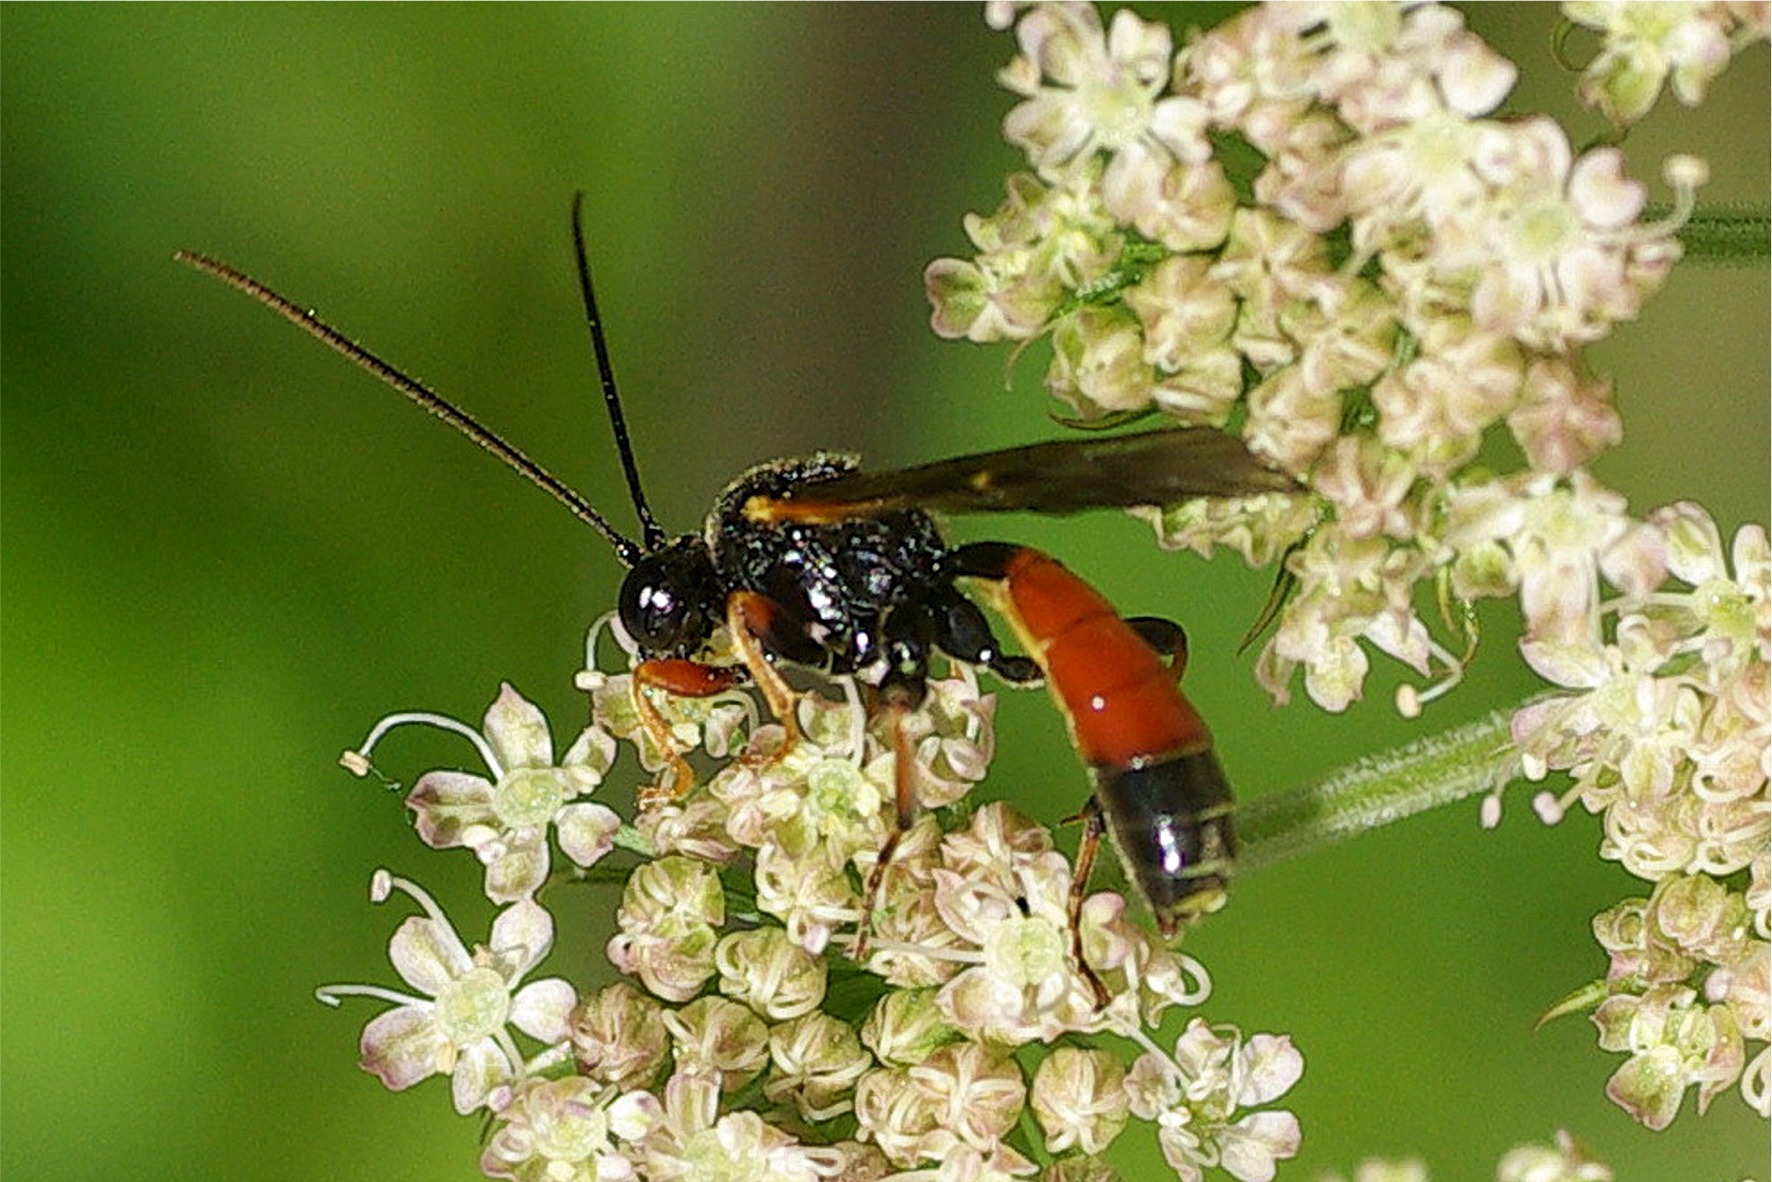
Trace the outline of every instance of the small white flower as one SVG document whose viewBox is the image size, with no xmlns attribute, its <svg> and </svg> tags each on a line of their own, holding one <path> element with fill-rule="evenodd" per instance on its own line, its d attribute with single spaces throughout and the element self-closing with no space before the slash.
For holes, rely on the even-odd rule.
<svg viewBox="0 0 1772 1182">
<path fill-rule="evenodd" d="M 1583 1147 L 1565 1130 L 1558 1130 L 1555 1135 L 1555 1146 L 1523 1144 L 1510 1149 L 1498 1163 L 1496 1174 L 1497 1182 L 1612 1182 L 1614 1175 L 1610 1168 L 1590 1158 Z"/>
<path fill-rule="evenodd" d="M 426 913 L 403 921 L 390 942 L 390 956 L 396 970 L 418 995 L 368 985 L 332 985 L 317 990 L 318 999 L 333 1006 L 349 994 L 378 997 L 396 1006 L 367 1024 L 361 1038 L 362 1065 L 392 1090 L 403 1090 L 435 1074 L 450 1074 L 455 1108 L 465 1114 L 487 1103 L 496 1089 L 522 1077 L 529 1068 L 509 1032 L 511 1026 L 550 1046 L 543 1059 L 553 1057 L 568 1040 L 575 992 L 565 979 L 549 978 L 518 987 L 523 977 L 547 955 L 553 939 L 553 918 L 534 902 L 524 899 L 503 910 L 493 923 L 490 943 L 470 952 L 432 898 L 413 883 L 378 870 L 372 885 L 372 899 L 381 903 L 397 888 L 414 898 Z"/>
<path fill-rule="evenodd" d="M 1124 1085 L 1132 1113 L 1159 1124 L 1159 1142 L 1166 1160 L 1185 1182 L 1198 1182 L 1204 1169 L 1218 1164 L 1241 1182 L 1270 1182 L 1278 1161 L 1295 1156 L 1300 1142 L 1299 1122 L 1291 1112 L 1268 1110 L 1237 1115 L 1240 1110 L 1272 1102 L 1291 1088 L 1303 1074 L 1303 1059 L 1287 1037 L 1257 1033 L 1244 1042 L 1233 1029 L 1216 1030 L 1197 1018 L 1190 1023 L 1178 1041 L 1173 1056 L 1166 1055 L 1139 1032 L 1135 1038 L 1147 1048 L 1127 1074 Z"/>
<path fill-rule="evenodd" d="M 1710 82 L 1726 68 L 1732 51 L 1728 5 L 1672 0 L 1653 2 L 1565 2 L 1561 7 L 1568 19 L 1599 31 L 1603 47 L 1584 70 L 1578 94 L 1617 124 L 1630 124 L 1647 114 L 1667 82 L 1681 102 L 1691 107 L 1701 100 Z"/>
<path fill-rule="evenodd" d="M 631 1182 L 637 1178 L 632 1161 L 616 1141 L 637 1142 L 660 1119 L 657 1099 L 641 1091 L 618 1094 L 618 1090 L 577 1075 L 555 1080 L 528 1080 L 497 1113 L 502 1123 L 486 1145 L 480 1164 L 485 1175 L 529 1182 Z"/>
<path fill-rule="evenodd" d="M 577 865 L 588 868 L 607 853 L 620 826 L 619 816 L 602 804 L 576 801 L 596 788 L 615 756 L 614 740 L 598 726 L 587 726 L 558 765 L 554 764 L 552 740 L 542 712 L 506 683 L 486 714 L 480 734 L 445 716 L 420 713 L 391 715 L 378 723 L 355 755 L 365 769 L 369 753 L 386 733 L 400 724 L 425 723 L 463 735 L 475 744 L 491 773 L 490 778 L 456 771 L 433 771 L 421 777 L 407 797 L 420 837 L 434 848 L 469 847 L 486 867 L 486 894 L 493 902 L 506 903 L 528 897 L 545 882 L 551 864 L 546 834 L 552 826 L 562 851 Z"/>
<path fill-rule="evenodd" d="M 1576 159 L 1561 127 L 1546 117 L 1511 125 L 1503 148 L 1478 164 L 1492 187 L 1489 197 L 1469 214 L 1463 238 L 1444 242 L 1443 271 L 1469 269 L 1475 276 L 1470 308 L 1479 326 L 1511 334 L 1528 346 L 1554 352 L 1602 338 L 1614 322 L 1631 319 L 1679 255 L 1669 227 L 1632 228 L 1645 203 L 1645 187 L 1625 175 L 1622 153 L 1613 148 L 1596 148 Z"/>
<path fill-rule="evenodd" d="M 749 1110 L 719 1114 L 719 1089 L 711 1080 L 681 1073 L 673 1076 L 664 1087 L 662 1118 L 644 1139 L 642 1154 L 645 1176 L 650 1182 L 817 1182 L 832 1177 L 845 1161 L 844 1155 L 836 1149 L 803 1145 L 787 1133 L 765 1123 L 757 1113 Z"/>
<path fill-rule="evenodd" d="M 1022 54 L 1003 73 L 1004 84 L 1025 98 L 1004 120 L 1005 138 L 1024 148 L 1042 175 L 1052 180 L 1100 150 L 1111 157 L 1100 185 L 1112 211 L 1148 183 L 1147 173 L 1162 173 L 1173 160 L 1200 164 L 1210 152 L 1205 138 L 1206 108 L 1199 100 L 1180 96 L 1161 97 L 1170 80 L 1172 65 L 1170 32 L 1165 26 L 1144 22 L 1129 10 L 1118 11 L 1105 35 L 1093 6 L 1055 5 L 1038 7 L 1022 18 L 1016 31 Z"/>
</svg>

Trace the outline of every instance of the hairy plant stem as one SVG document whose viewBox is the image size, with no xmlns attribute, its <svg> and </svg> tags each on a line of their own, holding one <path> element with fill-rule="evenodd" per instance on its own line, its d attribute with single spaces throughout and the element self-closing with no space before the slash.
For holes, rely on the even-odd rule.
<svg viewBox="0 0 1772 1182">
<path fill-rule="evenodd" d="M 1246 803 L 1238 808 L 1239 870 L 1254 869 L 1327 846 L 1433 808 L 1498 788 L 1519 772 L 1519 760 L 1511 741 L 1510 724 L 1514 711 L 1506 708 L 1474 722 L 1357 761 L 1312 784 Z"/>
<path fill-rule="evenodd" d="M 1772 248 L 1772 217 L 1764 204 L 1735 203 L 1724 205 L 1701 205 L 1678 230 L 1677 236 L 1683 248 L 1685 261 L 1728 266 L 1762 266 Z M 1645 216 L 1663 217 L 1672 207 L 1652 205 L 1646 208 Z"/>
</svg>

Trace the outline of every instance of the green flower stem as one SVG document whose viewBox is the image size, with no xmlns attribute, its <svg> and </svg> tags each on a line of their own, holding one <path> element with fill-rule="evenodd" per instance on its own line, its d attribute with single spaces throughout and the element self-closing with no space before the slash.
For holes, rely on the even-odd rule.
<svg viewBox="0 0 1772 1182">
<path fill-rule="evenodd" d="M 622 824 L 613 839 L 614 846 L 634 853 L 644 858 L 651 858 L 655 856 L 655 851 L 650 841 L 636 828 L 630 824 Z"/>
<path fill-rule="evenodd" d="M 1478 721 L 1362 759 L 1310 785 L 1252 801 L 1238 808 L 1239 870 L 1254 869 L 1327 846 L 1433 808 L 1498 788 L 1518 773 L 1519 761 L 1511 740 L 1512 709 L 1497 711 Z"/>
<path fill-rule="evenodd" d="M 1678 229 L 1677 236 L 1684 250 L 1686 260 L 1718 264 L 1743 266 L 1763 264 L 1768 256 L 1772 218 L 1764 206 L 1741 204 L 1724 206 L 1702 206 Z M 1670 207 L 1650 207 L 1645 213 L 1661 217 Z"/>
</svg>

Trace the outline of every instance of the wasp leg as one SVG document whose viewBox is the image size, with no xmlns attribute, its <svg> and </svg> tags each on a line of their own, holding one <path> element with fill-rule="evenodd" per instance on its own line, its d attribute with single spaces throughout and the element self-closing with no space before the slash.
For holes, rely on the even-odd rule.
<svg viewBox="0 0 1772 1182">
<path fill-rule="evenodd" d="M 1188 659 L 1188 640 L 1184 629 L 1178 623 L 1159 617 L 1140 616 L 1127 618 L 1125 622 L 1157 653 L 1170 659 L 1170 669 L 1178 683 L 1182 678 Z"/>
<path fill-rule="evenodd" d="M 925 698 L 929 654 L 935 643 L 937 624 L 927 604 L 913 603 L 900 606 L 887 615 L 881 626 L 882 646 L 888 666 L 875 696 L 889 713 L 894 756 L 895 800 L 894 822 L 865 884 L 853 958 L 865 962 L 871 933 L 871 920 L 885 876 L 903 834 L 915 822 L 916 799 L 916 757 L 905 727 L 905 718 Z"/>
<path fill-rule="evenodd" d="M 1082 934 L 1081 913 L 1093 867 L 1106 826 L 1102 807 L 1091 797 L 1079 814 L 1086 827 L 1080 843 L 1070 891 L 1068 912 L 1072 956 L 1078 971 L 1091 988 L 1098 1009 L 1105 1008 L 1111 1000 L 1111 995 L 1102 981 L 1085 959 Z"/>
<path fill-rule="evenodd" d="M 1020 686 L 1037 685 L 1044 679 L 1036 662 L 1027 657 L 1004 652 L 982 610 L 952 586 L 943 586 L 933 598 L 931 606 L 935 616 L 935 646 L 948 655 L 967 664 L 988 669 L 1006 682 Z"/>
<path fill-rule="evenodd" d="M 878 687 L 878 698 L 890 707 L 913 710 L 921 704 L 925 695 L 930 653 L 937 643 L 937 624 L 929 604 L 914 601 L 893 608 L 885 615 L 880 627 L 880 644 L 886 667 Z"/>
<path fill-rule="evenodd" d="M 727 623 L 732 642 L 743 664 L 763 694 L 772 712 L 784 728 L 785 736 L 777 755 L 785 755 L 798 743 L 800 736 L 796 715 L 798 695 L 769 660 L 767 649 L 792 652 L 803 645 L 802 637 L 788 611 L 773 599 L 756 592 L 741 590 L 733 593 L 727 600 Z"/>
<path fill-rule="evenodd" d="M 654 688 L 682 697 L 708 697 L 740 684 L 746 673 L 742 667 L 714 666 L 684 659 L 659 659 L 641 662 L 634 670 L 635 702 L 642 725 L 658 750 L 669 761 L 671 774 L 667 782 L 641 788 L 637 802 L 642 809 L 662 801 L 676 799 L 686 794 L 695 781 L 693 771 L 675 746 L 669 724 L 645 691 Z"/>
<path fill-rule="evenodd" d="M 872 933 L 872 919 L 886 875 L 903 835 L 915 821 L 915 753 L 911 746 L 904 724 L 905 715 L 914 707 L 903 694 L 892 692 L 883 688 L 882 698 L 890 714 L 895 761 L 895 807 L 894 824 L 881 848 L 864 888 L 852 957 L 858 963 L 866 963 Z"/>
<path fill-rule="evenodd" d="M 1015 622 L 1015 612 L 1009 601 L 1007 585 L 1018 565 L 1040 556 L 1022 545 L 999 542 L 982 542 L 963 545 L 947 553 L 942 570 L 949 578 L 970 578 L 984 581 L 991 586 L 983 589 L 987 602 Z M 1032 656 L 1006 654 L 1002 652 L 981 612 L 955 590 L 953 598 L 967 603 L 978 616 L 977 630 L 983 631 L 984 658 L 970 662 L 984 665 L 1013 685 L 1035 685 L 1045 680 L 1045 671 Z M 970 621 L 964 620 L 964 610 L 955 620 L 961 629 L 954 637 L 957 643 L 980 643 Z M 1017 623 L 1016 631 L 1026 641 L 1024 630 Z"/>
</svg>

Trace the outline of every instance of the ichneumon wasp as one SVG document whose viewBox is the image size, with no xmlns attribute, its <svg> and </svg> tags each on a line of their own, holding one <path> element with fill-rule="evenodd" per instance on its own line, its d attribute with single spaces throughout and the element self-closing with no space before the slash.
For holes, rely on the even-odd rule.
<svg viewBox="0 0 1772 1182">
<path fill-rule="evenodd" d="M 643 658 L 634 670 L 641 718 L 662 752 L 671 752 L 669 729 L 643 688 L 707 697 L 750 679 L 795 741 L 795 692 L 776 667 L 778 661 L 861 680 L 896 722 L 920 703 L 935 655 L 985 668 L 1012 685 L 1046 683 L 1092 780 L 1070 899 L 1072 954 L 1101 1001 L 1106 990 L 1083 960 L 1078 916 L 1102 834 L 1111 833 L 1128 873 L 1168 938 L 1186 921 L 1221 905 L 1235 850 L 1232 795 L 1202 718 L 1179 688 L 1187 644 L 1180 626 L 1157 618 L 1124 619 L 1091 586 L 1044 552 L 1006 542 L 947 545 L 931 513 L 1018 511 L 1053 513 L 1297 490 L 1291 478 L 1266 467 L 1233 435 L 1207 428 L 1172 428 L 1033 444 L 889 472 L 863 472 L 856 456 L 834 453 L 766 463 L 739 475 L 717 499 L 701 531 L 670 538 L 648 508 L 619 400 L 585 249 L 579 193 L 573 204 L 572 227 L 578 279 L 605 403 L 641 535 L 630 539 L 580 495 L 474 418 L 295 303 L 225 263 L 187 250 L 175 256 L 262 303 L 445 421 L 554 497 L 604 538 L 628 571 L 619 593 L 618 615 Z M 864 914 L 869 913 L 898 839 L 914 819 L 913 779 L 903 757 L 897 777 L 896 826 L 865 885 Z M 975 584 L 1016 635 L 1023 653 L 1007 652 L 961 583 Z M 679 755 L 668 794 L 686 793 L 694 779 Z M 711 659 L 721 630 L 737 663 Z M 854 950 L 865 957 L 866 918 Z"/>
</svg>

